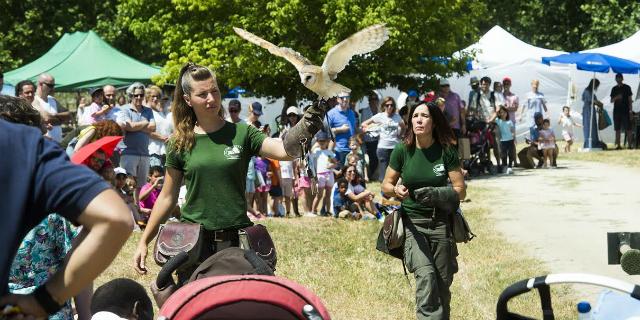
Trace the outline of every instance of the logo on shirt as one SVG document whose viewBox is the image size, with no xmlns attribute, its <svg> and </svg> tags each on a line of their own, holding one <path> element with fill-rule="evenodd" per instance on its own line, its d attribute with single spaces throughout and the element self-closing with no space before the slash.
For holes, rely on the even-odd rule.
<svg viewBox="0 0 640 320">
<path fill-rule="evenodd" d="M 436 176 L 441 176 L 445 175 L 445 168 L 443 164 L 438 164 L 433 167 L 433 171 Z"/>
<path fill-rule="evenodd" d="M 238 145 L 234 145 L 229 147 L 225 148 L 224 152 L 224 156 L 229 160 L 235 160 L 240 159 L 241 154 L 243 147 Z"/>
</svg>

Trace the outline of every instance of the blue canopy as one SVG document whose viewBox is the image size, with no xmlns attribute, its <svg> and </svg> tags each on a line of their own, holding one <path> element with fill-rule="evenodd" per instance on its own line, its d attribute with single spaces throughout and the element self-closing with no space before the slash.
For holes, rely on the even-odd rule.
<svg viewBox="0 0 640 320">
<path fill-rule="evenodd" d="M 607 73 L 611 70 L 616 73 L 637 74 L 640 69 L 640 64 L 633 61 L 620 58 L 604 54 L 596 53 L 582 53 L 578 52 L 549 57 L 543 57 L 541 62 L 548 65 L 552 62 L 564 64 L 575 64 L 578 70 L 590 71 L 592 72 Z"/>
</svg>

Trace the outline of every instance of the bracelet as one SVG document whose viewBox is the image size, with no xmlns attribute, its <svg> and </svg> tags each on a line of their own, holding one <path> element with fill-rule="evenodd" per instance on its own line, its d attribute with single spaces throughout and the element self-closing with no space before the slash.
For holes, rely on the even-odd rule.
<svg viewBox="0 0 640 320">
<path fill-rule="evenodd" d="M 36 289 L 33 293 L 34 297 L 38 303 L 49 315 L 54 314 L 59 311 L 63 307 L 55 301 L 46 288 L 47 287 L 43 284 Z"/>
</svg>

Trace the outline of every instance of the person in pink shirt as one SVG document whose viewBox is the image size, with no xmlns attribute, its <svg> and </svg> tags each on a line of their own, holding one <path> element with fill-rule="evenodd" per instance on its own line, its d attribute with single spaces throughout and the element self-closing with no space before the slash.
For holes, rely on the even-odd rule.
<svg viewBox="0 0 640 320">
<path fill-rule="evenodd" d="M 139 206 L 140 216 L 142 221 L 138 221 L 138 225 L 145 226 L 157 199 L 161 191 L 164 181 L 164 169 L 159 166 L 152 166 L 149 171 L 149 180 L 146 184 L 142 186 L 139 197 Z"/>
<path fill-rule="evenodd" d="M 519 105 L 519 97 L 511 91 L 512 81 L 510 77 L 504 77 L 502 82 L 503 88 L 503 93 L 505 100 L 505 106 L 508 112 L 509 119 L 516 127 L 516 111 L 518 111 Z M 510 158 L 514 159 L 514 165 L 518 166 L 516 154 L 516 148 L 517 140 L 514 134 L 513 144 L 513 148 L 509 149 L 511 150 Z"/>
</svg>

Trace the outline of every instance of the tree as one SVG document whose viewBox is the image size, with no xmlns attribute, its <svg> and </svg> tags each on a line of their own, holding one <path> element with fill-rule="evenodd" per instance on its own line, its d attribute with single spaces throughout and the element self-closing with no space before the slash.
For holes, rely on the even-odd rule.
<svg viewBox="0 0 640 320">
<path fill-rule="evenodd" d="M 224 89 L 240 85 L 260 96 L 285 97 L 285 107 L 300 99 L 314 99 L 312 93 L 301 85 L 296 69 L 285 60 L 238 37 L 232 30 L 233 26 L 241 27 L 277 45 L 289 47 L 299 52 L 316 64 L 321 64 L 328 49 L 353 33 L 369 25 L 385 22 L 390 30 L 390 38 L 384 46 L 371 54 L 354 58 L 346 69 L 339 74 L 337 81 L 352 89 L 353 98 L 364 96 L 368 90 L 384 87 L 388 84 L 398 86 L 402 89 L 419 86 L 423 80 L 415 75 L 446 75 L 464 70 L 466 58 L 452 59 L 445 64 L 429 57 L 446 57 L 472 43 L 478 36 L 477 21 L 484 14 L 485 6 L 480 1 L 442 0 L 421 1 L 417 0 L 394 1 L 382 0 L 275 0 L 255 1 L 229 0 L 175 0 L 171 1 L 137 0 L 123 0 L 119 7 L 120 18 L 127 21 L 129 30 L 137 37 L 150 37 L 162 40 L 162 52 L 169 57 L 160 75 L 156 80 L 159 84 L 175 81 L 180 67 L 189 60 L 216 69 L 219 85 Z"/>
<path fill-rule="evenodd" d="M 630 1 L 626 0 L 619 0 L 597 1 L 593 0 L 581 6 L 582 10 L 591 17 L 590 25 L 584 29 L 589 31 L 583 35 L 581 42 L 584 48 L 591 48 L 598 47 L 618 42 L 626 38 L 638 31 L 638 26 L 640 23 L 640 2 L 634 0 Z"/>
</svg>

